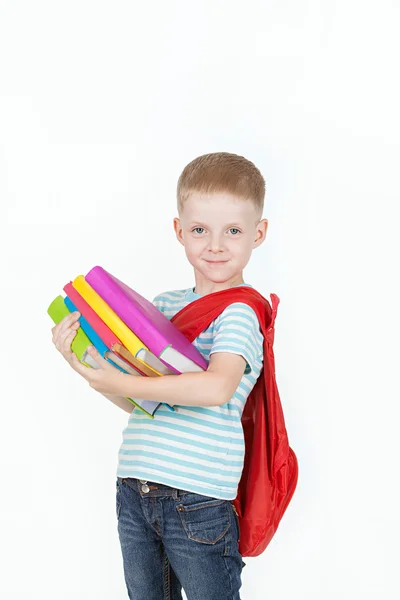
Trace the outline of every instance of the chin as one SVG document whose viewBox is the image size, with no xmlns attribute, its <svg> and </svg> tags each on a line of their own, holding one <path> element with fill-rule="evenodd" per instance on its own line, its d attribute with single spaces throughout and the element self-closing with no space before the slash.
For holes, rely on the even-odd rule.
<svg viewBox="0 0 400 600">
<path fill-rule="evenodd" d="M 224 283 L 229 281 L 237 275 L 236 271 L 221 269 L 216 269 L 214 266 L 210 269 L 205 269 L 207 270 L 197 268 L 197 270 L 205 279 L 214 283 Z"/>
</svg>

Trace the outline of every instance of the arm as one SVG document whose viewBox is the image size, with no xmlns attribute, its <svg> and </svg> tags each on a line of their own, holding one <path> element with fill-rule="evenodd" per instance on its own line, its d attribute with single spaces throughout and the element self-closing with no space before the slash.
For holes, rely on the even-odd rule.
<svg viewBox="0 0 400 600">
<path fill-rule="evenodd" d="M 224 352 L 211 355 L 210 362 L 206 372 L 185 373 L 180 375 L 165 375 L 161 377 L 135 377 L 128 374 L 124 384 L 125 395 L 131 397 L 138 397 L 145 400 L 150 400 L 167 403 L 171 405 L 196 406 L 216 406 L 224 404 L 229 401 L 241 381 L 246 365 L 246 360 L 242 356 Z"/>
<path fill-rule="evenodd" d="M 130 382 L 132 387 L 131 392 L 127 396 L 163 402 L 173 405 L 212 406 L 221 405 L 229 401 L 239 384 L 247 362 L 240 356 L 227 353 L 212 354 L 207 372 L 200 373 L 187 373 L 180 375 L 171 375 L 155 378 L 136 378 Z M 102 393 L 104 397 L 130 414 L 134 407 L 125 397 Z"/>
<path fill-rule="evenodd" d="M 87 351 L 99 365 L 99 369 L 88 368 L 80 362 L 73 352 L 72 357 L 72 362 L 76 371 L 86 378 L 92 388 L 104 395 L 138 398 L 171 404 L 177 404 L 191 406 L 216 406 L 221 405 L 229 401 L 239 384 L 246 367 L 246 361 L 242 356 L 227 352 L 219 352 L 211 356 L 207 371 L 174 375 L 166 375 L 159 377 L 138 377 L 128 374 L 122 373 L 105 360 L 94 347 L 90 347 Z M 127 410 L 127 405 L 123 406 L 118 399 L 118 406 Z M 116 399 L 107 398 L 117 404 Z"/>
<path fill-rule="evenodd" d="M 158 378 L 151 378 L 151 382 L 146 378 L 140 378 L 136 381 L 130 380 L 132 387 L 126 395 L 130 397 L 139 397 L 145 400 L 151 400 L 170 404 L 202 406 L 212 406 L 221 405 L 229 401 L 239 384 L 247 362 L 241 357 L 228 353 L 211 354 L 207 372 L 186 373 L 181 375 L 171 375 Z M 163 313 L 162 293 L 153 299 L 153 304 Z"/>
<path fill-rule="evenodd" d="M 88 348 L 88 352 L 99 365 L 100 369 L 89 369 L 80 362 L 73 353 L 72 360 L 74 368 L 86 378 L 92 388 L 104 394 L 164 402 L 172 405 L 201 406 L 215 406 L 222 405 L 229 401 L 239 385 L 246 368 L 254 363 L 258 345 L 263 344 L 257 317 L 251 308 L 239 303 L 231 304 L 221 315 L 216 326 L 216 333 L 210 353 L 210 360 L 207 371 L 174 375 L 165 375 L 161 377 L 138 377 L 122 373 L 105 360 L 94 348 Z"/>
</svg>

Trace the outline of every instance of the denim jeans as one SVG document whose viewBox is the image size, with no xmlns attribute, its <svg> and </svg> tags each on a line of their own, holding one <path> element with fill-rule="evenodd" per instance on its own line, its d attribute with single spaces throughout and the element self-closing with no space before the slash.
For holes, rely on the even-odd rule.
<svg viewBox="0 0 400 600">
<path fill-rule="evenodd" d="M 129 598 L 133 600 L 182 600 L 182 586 L 189 600 L 240 600 L 241 574 L 243 563 L 238 547 L 239 532 L 238 519 L 231 501 L 213 498 L 148 481 L 117 477 L 116 488 L 116 513 L 118 521 L 118 530 L 123 560 L 124 575 Z"/>
</svg>

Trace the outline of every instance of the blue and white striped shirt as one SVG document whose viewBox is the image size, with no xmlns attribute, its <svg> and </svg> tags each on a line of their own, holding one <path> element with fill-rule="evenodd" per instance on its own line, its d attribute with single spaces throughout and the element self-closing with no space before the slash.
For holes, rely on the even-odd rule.
<svg viewBox="0 0 400 600">
<path fill-rule="evenodd" d="M 256 314 L 248 305 L 241 303 L 232 303 L 192 342 L 209 363 L 211 353 L 229 352 L 243 356 L 247 363 L 244 374 L 238 387 L 229 402 L 219 406 L 206 407 L 174 405 L 174 413 L 161 404 L 152 420 L 137 409 L 131 413 L 127 427 L 123 431 L 123 441 L 119 451 L 117 477 L 131 477 L 164 484 L 173 487 L 217 498 L 235 500 L 244 462 L 244 440 L 241 418 L 245 403 L 261 371 L 263 359 L 263 337 Z M 169 319 L 191 302 L 201 297 L 190 288 L 162 293 L 153 300 L 154 305 Z"/>
</svg>

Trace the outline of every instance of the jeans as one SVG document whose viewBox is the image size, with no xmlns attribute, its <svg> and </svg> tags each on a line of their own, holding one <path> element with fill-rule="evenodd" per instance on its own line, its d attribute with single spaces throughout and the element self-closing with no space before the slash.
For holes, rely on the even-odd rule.
<svg viewBox="0 0 400 600">
<path fill-rule="evenodd" d="M 239 533 L 238 519 L 231 501 L 217 499 L 156 483 L 130 478 L 116 478 L 116 509 L 125 580 L 129 598 L 133 600 L 182 600 L 182 586 L 189 600 L 240 600 L 241 574 L 243 563 L 238 547 Z"/>
</svg>

